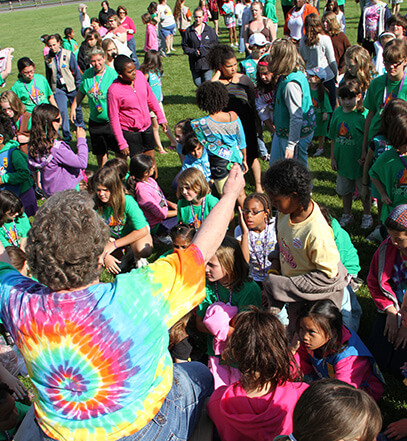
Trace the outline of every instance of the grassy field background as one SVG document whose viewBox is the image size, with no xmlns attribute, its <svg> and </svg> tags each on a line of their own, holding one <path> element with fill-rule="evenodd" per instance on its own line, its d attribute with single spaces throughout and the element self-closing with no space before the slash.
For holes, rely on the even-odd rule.
<svg viewBox="0 0 407 441">
<path fill-rule="evenodd" d="M 1 47 L 11 46 L 15 48 L 12 74 L 8 79 L 5 89 L 10 88 L 17 78 L 16 61 L 23 56 L 29 56 L 35 61 L 38 73 L 44 74 L 45 69 L 42 54 L 43 45 L 40 40 L 41 34 L 62 33 L 67 26 L 74 28 L 77 42 L 81 42 L 77 3 L 67 5 L 9 12 L 0 14 L 0 41 Z M 172 56 L 163 59 L 164 76 L 162 80 L 163 84 L 164 104 L 166 114 L 171 128 L 178 121 L 187 117 L 199 117 L 201 113 L 195 104 L 195 90 L 189 70 L 187 57 L 182 53 L 180 37 L 178 33 L 174 39 L 176 51 Z M 342 203 L 335 191 L 336 174 L 331 170 L 328 149 L 327 154 L 318 158 L 310 158 L 309 164 L 314 178 L 313 196 L 317 202 L 326 206 L 338 219 L 342 213 Z M 386 393 L 380 404 L 387 423 L 407 416 L 406 387 L 392 377 L 387 376 L 388 386 Z M 365 281 L 368 272 L 371 259 L 377 247 L 365 240 L 367 233 L 359 229 L 362 215 L 362 206 L 360 201 L 356 201 L 353 208 L 356 221 L 348 230 L 359 253 L 362 269 L 360 275 Z M 159 183 L 169 198 L 175 201 L 175 195 L 171 188 L 171 182 L 181 166 L 175 152 L 170 152 L 165 155 L 156 155 L 159 171 Z M 109 5 L 115 9 L 121 4 L 127 7 L 130 16 L 135 22 L 137 30 L 136 41 L 140 62 L 144 57 L 143 51 L 145 30 L 140 17 L 146 10 L 150 0 L 139 0 L 131 2 L 112 0 Z M 367 339 L 376 311 L 367 289 L 364 285 L 357 294 L 364 311 L 360 331 L 362 338 Z M 360 12 L 359 5 L 352 0 L 348 0 L 345 7 L 345 12 L 347 27 L 346 34 L 353 45 L 356 41 L 356 33 Z M 87 2 L 89 17 L 97 16 L 100 9 L 100 2 Z M 280 3 L 278 1 L 277 8 L 279 20 L 278 37 L 282 36 L 283 21 Z M 254 189 L 252 178 L 248 175 L 246 192 L 250 194 Z M 226 31 L 220 19 L 222 34 L 220 40 L 226 43 Z M 186 4 L 193 10 L 199 2 L 186 0 Z M 96 159 L 90 154 L 90 167 L 96 169 Z M 164 147 L 170 144 L 164 134 L 162 139 Z M 266 132 L 265 139 L 270 149 L 270 135 Z M 84 111 L 86 122 L 89 111 L 85 102 Z M 173 8 L 175 1 L 169 0 L 169 5 Z M 267 170 L 267 164 L 262 163 L 263 170 Z M 403 2 L 402 13 L 407 13 Z M 377 215 L 373 207 L 373 213 L 376 221 Z M 243 58 L 241 54 L 237 54 L 238 60 Z M 155 255 L 160 254 L 160 248 Z"/>
</svg>

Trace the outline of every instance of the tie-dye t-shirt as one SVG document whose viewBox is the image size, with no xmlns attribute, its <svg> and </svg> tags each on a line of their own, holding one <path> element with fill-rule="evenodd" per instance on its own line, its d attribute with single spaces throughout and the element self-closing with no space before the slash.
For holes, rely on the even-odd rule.
<svg viewBox="0 0 407 441">
<path fill-rule="evenodd" d="M 0 263 L 0 310 L 2 320 L 13 336 L 26 361 L 28 371 L 35 388 L 35 412 L 40 425 L 47 435 L 58 440 L 103 441 L 116 440 L 134 433 L 144 427 L 158 412 L 172 385 L 172 361 L 168 349 L 168 328 L 205 298 L 205 275 L 202 255 L 197 247 L 191 245 L 187 250 L 174 253 L 148 266 L 116 277 L 115 283 L 100 283 L 78 291 L 57 293 L 40 284 L 22 276 L 8 265 Z"/>
</svg>

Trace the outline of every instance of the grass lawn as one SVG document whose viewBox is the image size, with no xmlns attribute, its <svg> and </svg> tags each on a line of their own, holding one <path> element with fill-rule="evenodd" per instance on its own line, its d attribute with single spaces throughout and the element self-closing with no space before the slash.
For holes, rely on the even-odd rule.
<svg viewBox="0 0 407 441">
<path fill-rule="evenodd" d="M 17 77 L 16 61 L 23 56 L 30 56 L 37 64 L 37 73 L 44 73 L 45 69 L 42 54 L 43 46 L 39 39 L 42 34 L 63 33 L 64 28 L 69 26 L 74 29 L 77 41 L 81 43 L 77 4 L 70 4 L 65 6 L 61 6 L 9 12 L 0 14 L 0 42 L 2 47 L 13 46 L 15 50 L 13 64 L 13 72 L 7 81 L 6 89 L 11 87 Z M 171 128 L 178 121 L 187 117 L 197 117 L 201 115 L 194 102 L 195 87 L 192 81 L 187 58 L 182 52 L 180 35 L 176 34 L 175 41 L 176 53 L 163 60 L 164 75 L 163 80 L 163 90 L 165 111 Z M 322 157 L 310 159 L 309 163 L 314 179 L 313 196 L 317 202 L 326 205 L 338 219 L 342 213 L 342 203 L 335 191 L 335 173 L 331 170 L 328 152 Z M 391 377 L 387 377 L 388 387 L 384 398 L 380 404 L 384 414 L 386 424 L 390 422 L 407 416 L 406 387 Z M 366 279 L 371 259 L 377 247 L 365 241 L 366 234 L 359 229 L 362 215 L 362 206 L 359 200 L 354 203 L 355 224 L 349 228 L 353 241 L 359 252 L 362 270 L 359 277 Z M 180 166 L 177 154 L 172 151 L 165 155 L 156 155 L 159 169 L 159 182 L 169 198 L 175 201 L 175 195 L 171 188 L 171 183 Z M 137 26 L 136 41 L 139 57 L 142 63 L 145 29 L 139 16 L 146 11 L 149 0 L 140 0 L 123 3 Z M 360 333 L 365 340 L 369 334 L 376 310 L 365 285 L 357 292 L 364 311 Z M 360 12 L 359 5 L 352 0 L 348 0 L 345 13 L 347 26 L 346 33 L 351 43 L 355 43 Z M 88 13 L 90 17 L 97 16 L 100 9 L 100 1 L 88 2 Z M 281 37 L 283 24 L 280 3 L 277 2 L 279 22 L 278 36 Z M 254 190 L 253 181 L 249 175 L 246 190 L 247 194 Z M 222 31 L 221 42 L 226 42 L 226 31 L 221 18 L 220 22 Z M 95 157 L 90 155 L 90 167 L 97 169 Z M 198 2 L 187 0 L 187 4 L 192 10 Z M 121 2 L 112 0 L 110 6 L 117 9 Z M 86 122 L 89 111 L 85 103 L 84 112 Z M 170 145 L 164 134 L 162 140 L 164 146 Z M 270 135 L 266 132 L 265 139 L 270 146 Z M 168 3 L 173 7 L 176 0 L 172 0 Z M 262 163 L 263 170 L 267 170 L 267 164 Z M 407 13 L 403 2 L 402 13 Z M 162 250 L 157 250 L 155 255 L 159 255 Z M 377 216 L 374 208 L 372 213 Z M 239 61 L 242 56 L 238 54 Z"/>
</svg>

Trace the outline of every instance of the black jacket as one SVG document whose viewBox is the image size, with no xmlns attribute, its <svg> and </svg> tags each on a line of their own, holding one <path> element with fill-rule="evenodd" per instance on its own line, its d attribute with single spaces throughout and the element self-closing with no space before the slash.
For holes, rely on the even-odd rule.
<svg viewBox="0 0 407 441">
<path fill-rule="evenodd" d="M 201 40 L 199 40 L 192 24 L 186 29 L 183 37 L 182 46 L 184 52 L 189 58 L 190 69 L 195 71 L 200 70 L 210 70 L 209 66 L 206 60 L 206 57 L 211 47 L 218 44 L 218 38 L 213 28 L 212 28 L 206 24 L 201 35 Z"/>
</svg>

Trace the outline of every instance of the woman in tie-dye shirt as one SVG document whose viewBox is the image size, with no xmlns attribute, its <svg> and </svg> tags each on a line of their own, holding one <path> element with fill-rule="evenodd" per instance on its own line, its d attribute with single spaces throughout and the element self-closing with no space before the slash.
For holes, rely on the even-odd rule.
<svg viewBox="0 0 407 441">
<path fill-rule="evenodd" d="M 212 211 L 189 248 L 159 260 L 149 266 L 117 277 L 114 283 L 100 283 L 98 259 L 109 237 L 109 229 L 93 209 L 92 202 L 83 194 L 70 190 L 56 194 L 46 201 L 37 214 L 28 238 L 27 253 L 30 267 L 40 283 L 24 277 L 5 263 L 0 263 L 0 304 L 1 318 L 12 334 L 25 359 L 35 390 L 35 422 L 25 431 L 27 440 L 44 439 L 94 441 L 127 440 L 132 433 L 145 440 L 177 438 L 187 439 L 192 431 L 204 399 L 212 390 L 212 379 L 206 367 L 199 363 L 189 363 L 173 366 L 168 349 L 168 328 L 205 298 L 205 281 L 204 264 L 214 253 L 224 234 L 237 197 L 244 185 L 243 174 L 236 165 L 232 170 L 223 198 Z M 6 262 L 4 251 L 0 244 L 0 260 Z"/>
</svg>

